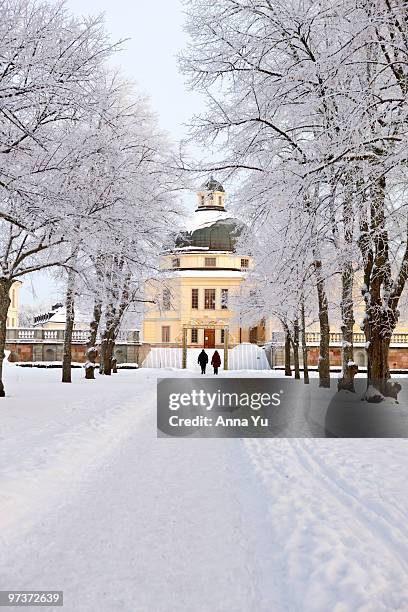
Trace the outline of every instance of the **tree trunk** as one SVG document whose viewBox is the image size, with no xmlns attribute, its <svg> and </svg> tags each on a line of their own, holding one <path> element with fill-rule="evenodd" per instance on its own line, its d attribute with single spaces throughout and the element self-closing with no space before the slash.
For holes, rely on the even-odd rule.
<svg viewBox="0 0 408 612">
<path fill-rule="evenodd" d="M 103 350 L 101 356 L 102 371 L 101 373 L 105 375 L 111 375 L 112 371 L 112 360 L 114 352 L 115 340 L 115 333 L 113 325 L 109 325 L 105 330 L 103 334 L 102 341 Z"/>
<path fill-rule="evenodd" d="M 398 320 L 398 302 L 405 284 L 407 276 L 408 247 L 406 250 L 396 282 L 392 281 L 389 257 L 389 241 L 385 221 L 385 190 L 386 184 L 385 177 L 381 176 L 376 182 L 371 194 L 370 203 L 370 227 L 364 217 L 360 224 L 360 236 L 359 243 L 364 262 L 364 281 L 362 292 L 365 301 L 366 309 L 363 327 L 365 334 L 368 360 L 367 381 L 367 388 L 374 387 L 382 395 L 396 397 L 398 383 L 392 384 L 390 380 L 390 373 L 388 361 L 391 337 Z M 366 397 L 372 401 L 373 394 L 369 392 Z"/>
<path fill-rule="evenodd" d="M 338 389 L 344 389 L 354 392 L 354 377 L 359 369 L 354 362 L 353 333 L 354 322 L 353 299 L 353 267 L 351 262 L 348 261 L 343 264 L 342 279 L 342 293 L 341 306 L 342 322 L 341 326 L 342 338 L 342 376 L 338 382 Z"/>
<path fill-rule="evenodd" d="M 369 345 L 367 350 L 368 362 L 368 384 L 379 390 L 381 394 L 387 396 L 388 392 L 390 373 L 388 361 L 389 355 L 389 350 L 390 338 L 381 336 L 380 328 L 375 328 L 370 331 L 370 336 Z"/>
<path fill-rule="evenodd" d="M 104 367 L 105 351 L 106 344 L 102 334 L 101 343 L 99 349 L 99 374 L 103 375 L 104 371 Z"/>
<path fill-rule="evenodd" d="M 294 326 L 293 341 L 292 345 L 293 347 L 294 361 L 295 379 L 300 379 L 299 356 L 299 322 L 297 318 L 294 322 Z"/>
<path fill-rule="evenodd" d="M 391 320 L 391 312 L 384 313 L 383 294 L 389 290 L 391 280 L 388 247 L 388 234 L 385 227 L 385 177 L 381 177 L 376 183 L 373 191 L 371 205 L 371 233 L 374 246 L 374 264 L 371 274 L 369 290 L 365 295 L 366 309 L 366 333 L 368 345 L 368 384 L 378 389 L 383 395 L 387 395 L 387 384 L 390 374 L 388 361 L 390 340 L 396 321 Z"/>
<path fill-rule="evenodd" d="M 2 278 L 0 281 L 0 397 L 5 397 L 5 391 L 3 379 L 3 364 L 5 357 L 6 331 L 8 310 L 11 302 L 9 294 L 12 285 L 12 281 L 7 279 Z"/>
<path fill-rule="evenodd" d="M 301 302 L 301 320 L 302 342 L 302 350 L 303 364 L 304 384 L 309 384 L 308 358 L 308 352 L 306 340 L 306 333 L 305 316 L 304 299 L 302 295 Z"/>
<path fill-rule="evenodd" d="M 320 258 L 314 262 L 318 300 L 319 315 L 320 335 L 320 350 L 318 367 L 319 375 L 319 387 L 330 388 L 330 355 L 329 351 L 330 335 L 330 330 L 328 312 L 328 303 L 325 285 L 321 270 L 322 264 Z"/>
<path fill-rule="evenodd" d="M 292 376 L 291 365 L 291 338 L 289 329 L 287 325 L 285 323 L 284 327 L 285 333 L 285 347 L 284 351 L 285 359 L 285 376 Z"/>
<path fill-rule="evenodd" d="M 75 297 L 75 272 L 71 267 L 68 272 L 66 298 L 65 302 L 66 310 L 66 320 L 64 336 L 62 371 L 62 383 L 71 383 L 71 372 L 72 350 L 72 334 L 74 326 L 75 310 L 74 311 Z"/>
<path fill-rule="evenodd" d="M 114 352 L 116 340 L 124 314 L 129 304 L 129 291 L 131 276 L 128 272 L 123 281 L 121 295 L 113 294 L 114 300 L 107 308 L 106 327 L 103 336 L 103 340 L 102 344 L 103 348 L 102 373 L 109 376 L 112 372 L 117 373 L 116 363 L 114 363 Z M 119 298 L 119 303 L 115 302 Z"/>
<path fill-rule="evenodd" d="M 345 245 L 341 280 L 342 284 L 341 311 L 342 322 L 341 326 L 342 336 L 342 376 L 338 381 L 338 390 L 344 389 L 354 392 L 354 377 L 358 371 L 358 367 L 354 362 L 353 331 L 355 321 L 354 318 L 353 296 L 354 274 L 351 252 L 353 243 L 354 227 L 354 215 L 352 189 L 355 184 L 352 173 L 346 173 L 344 183 L 343 216 L 344 237 Z"/>
<path fill-rule="evenodd" d="M 102 300 L 96 299 L 94 303 L 93 313 L 93 317 L 90 323 L 90 332 L 87 344 L 87 349 L 90 349 L 96 346 L 97 339 L 97 335 L 101 318 L 102 312 Z"/>
</svg>

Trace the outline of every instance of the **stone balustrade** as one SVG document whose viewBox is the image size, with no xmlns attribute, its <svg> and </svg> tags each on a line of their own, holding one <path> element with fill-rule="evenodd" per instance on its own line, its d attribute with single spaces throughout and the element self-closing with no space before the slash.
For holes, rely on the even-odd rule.
<svg viewBox="0 0 408 612">
<path fill-rule="evenodd" d="M 40 343 L 45 342 L 62 343 L 64 339 L 64 329 L 25 328 L 8 328 L 6 334 L 6 341 L 10 343 Z M 139 330 L 121 330 L 118 335 L 116 342 L 124 343 L 139 344 L 140 340 Z M 73 330 L 72 337 L 72 343 L 77 344 L 86 344 L 89 336 L 89 330 Z M 96 341 L 100 342 L 101 338 L 99 336 Z"/>
<path fill-rule="evenodd" d="M 408 333 L 403 332 L 393 333 L 391 340 L 391 345 L 399 344 L 408 345 Z M 308 345 L 315 345 L 320 343 L 320 332 L 306 332 L 306 341 Z M 342 336 L 341 332 L 330 332 L 330 345 L 341 345 L 342 341 Z M 364 333 L 360 332 L 355 332 L 353 335 L 353 343 L 356 345 L 365 345 L 366 341 Z M 284 344 L 285 340 L 284 332 L 273 332 L 272 335 L 271 342 L 277 344 Z"/>
</svg>

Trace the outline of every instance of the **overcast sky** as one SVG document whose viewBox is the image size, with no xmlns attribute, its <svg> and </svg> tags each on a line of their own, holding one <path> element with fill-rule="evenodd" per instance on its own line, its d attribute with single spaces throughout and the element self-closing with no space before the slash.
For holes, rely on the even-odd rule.
<svg viewBox="0 0 408 612">
<path fill-rule="evenodd" d="M 180 140 L 187 133 L 182 124 L 188 122 L 191 115 L 200 110 L 203 104 L 202 99 L 187 88 L 184 83 L 184 77 L 178 72 L 177 55 L 184 47 L 188 39 L 183 30 L 184 15 L 181 0 L 68 0 L 67 4 L 73 13 L 86 15 L 104 13 L 107 30 L 113 41 L 128 39 L 124 44 L 123 50 L 114 56 L 114 64 L 121 67 L 124 75 L 130 80 L 135 82 L 139 90 L 150 97 L 151 106 L 156 113 L 161 127 L 169 132 L 174 142 Z M 37 275 L 30 278 L 25 277 L 21 295 L 21 303 L 27 303 L 56 301 L 60 293 L 55 282 L 44 275 Z"/>
<path fill-rule="evenodd" d="M 184 15 L 181 0 L 85 0 L 68 0 L 67 4 L 75 14 L 104 14 L 107 29 L 113 41 L 128 39 L 124 44 L 124 50 L 114 56 L 114 63 L 119 66 L 127 77 L 136 83 L 139 89 L 150 97 L 153 109 L 157 112 L 161 126 L 172 134 L 175 139 L 180 139 L 185 133 L 182 126 L 201 105 L 200 97 L 187 89 L 184 83 L 184 77 L 179 73 L 176 56 L 184 47 L 189 38 L 183 31 Z"/>
</svg>

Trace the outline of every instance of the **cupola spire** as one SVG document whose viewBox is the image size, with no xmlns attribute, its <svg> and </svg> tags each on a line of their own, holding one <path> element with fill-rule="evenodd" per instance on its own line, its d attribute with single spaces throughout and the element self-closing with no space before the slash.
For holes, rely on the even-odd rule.
<svg viewBox="0 0 408 612">
<path fill-rule="evenodd" d="M 202 185 L 197 193 L 198 201 L 198 205 L 197 210 L 225 210 L 224 203 L 225 195 L 225 191 L 221 183 L 218 181 L 211 175 L 209 179 Z"/>
</svg>

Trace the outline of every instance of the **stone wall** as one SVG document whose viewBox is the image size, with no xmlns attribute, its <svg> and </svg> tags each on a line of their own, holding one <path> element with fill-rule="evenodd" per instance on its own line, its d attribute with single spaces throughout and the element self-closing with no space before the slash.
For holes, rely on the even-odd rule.
<svg viewBox="0 0 408 612">
<path fill-rule="evenodd" d="M 389 349 L 389 365 L 390 369 L 408 369 L 408 347 L 394 347 Z M 365 368 L 367 365 L 366 350 L 362 347 L 355 347 L 354 352 L 354 360 L 360 368 Z M 334 347 L 330 349 L 330 362 L 331 366 L 341 366 L 341 347 Z M 318 347 L 311 347 L 308 352 L 308 357 L 309 365 L 314 366 L 318 365 L 319 350 Z"/>
<path fill-rule="evenodd" d="M 61 362 L 63 355 L 63 345 L 60 343 L 46 343 L 40 342 L 32 343 L 28 342 L 7 342 L 6 346 L 6 350 L 10 351 L 9 361 L 14 362 Z M 146 345 L 141 346 L 136 344 L 120 343 L 116 345 L 115 352 L 118 363 L 141 363 L 151 348 Z M 77 343 L 73 343 L 71 347 L 72 351 L 72 362 L 83 363 L 86 361 L 86 344 Z"/>
<path fill-rule="evenodd" d="M 9 361 L 14 362 L 20 361 L 27 362 L 33 361 L 33 344 L 7 343 L 6 346 L 6 350 L 10 351 Z"/>
</svg>

